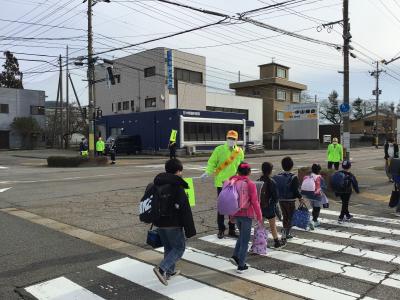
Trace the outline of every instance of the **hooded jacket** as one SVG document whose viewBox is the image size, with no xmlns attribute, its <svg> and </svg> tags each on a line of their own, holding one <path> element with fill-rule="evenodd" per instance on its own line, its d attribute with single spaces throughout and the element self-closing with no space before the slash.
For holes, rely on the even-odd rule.
<svg viewBox="0 0 400 300">
<path fill-rule="evenodd" d="M 327 150 L 327 158 L 328 162 L 339 162 L 343 160 L 343 148 L 341 144 L 336 144 L 330 143 Z"/>
<path fill-rule="evenodd" d="M 188 188 L 188 184 L 179 176 L 173 174 L 167 173 L 161 173 L 155 177 L 154 181 L 154 185 L 160 186 L 166 184 L 170 185 L 170 191 L 173 196 L 170 200 L 175 202 L 176 209 L 172 217 L 161 217 L 158 221 L 154 222 L 154 225 L 160 228 L 171 227 L 183 227 L 185 232 L 186 237 L 189 238 L 196 235 L 196 231 L 191 210 L 187 196 L 184 190 Z"/>
</svg>

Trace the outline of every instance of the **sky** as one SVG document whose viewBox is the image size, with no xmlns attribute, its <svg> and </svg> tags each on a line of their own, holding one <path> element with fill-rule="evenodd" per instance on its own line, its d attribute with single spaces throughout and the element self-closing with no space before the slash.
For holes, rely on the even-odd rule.
<svg viewBox="0 0 400 300">
<path fill-rule="evenodd" d="M 168 47 L 205 56 L 207 64 L 207 86 L 210 91 L 229 92 L 229 83 L 238 81 L 239 70 L 242 81 L 257 79 L 259 75 L 258 66 L 273 61 L 290 67 L 290 80 L 306 84 L 308 94 L 324 100 L 332 90 L 336 90 L 342 98 L 343 75 L 337 72 L 343 70 L 343 57 L 341 52 L 329 46 L 312 43 L 250 24 L 231 20 L 219 25 L 170 38 L 100 55 L 100 59 L 121 57 L 156 47 Z M 47 100 L 56 100 L 58 77 L 57 66 L 57 56 L 61 54 L 65 64 L 66 46 L 69 45 L 70 71 L 81 103 L 87 103 L 87 84 L 85 67 L 77 67 L 71 63 L 78 57 L 86 54 L 87 5 L 80 0 L 0 0 L 3 4 L 0 16 L 0 51 L 12 51 L 20 61 L 20 67 L 24 75 L 24 88 L 46 90 Z M 184 30 L 219 21 L 220 17 L 205 14 L 153 0 L 111 0 L 111 3 L 100 2 L 93 7 L 94 51 L 96 53 L 131 44 L 138 43 Z M 375 87 L 375 80 L 368 72 L 374 70 L 376 61 L 389 60 L 400 55 L 400 18 L 400 0 L 349 0 L 353 52 L 357 58 L 350 58 L 350 98 L 373 99 L 372 92 Z M 342 0 L 293 0 L 288 4 L 246 15 L 263 23 L 333 44 L 343 44 L 340 23 L 327 30 L 320 25 L 342 19 Z M 287 0 L 180 0 L 175 2 L 219 12 L 230 16 Z M 380 67 L 387 72 L 381 73 L 380 84 L 382 101 L 399 103 L 400 97 L 400 60 Z"/>
</svg>

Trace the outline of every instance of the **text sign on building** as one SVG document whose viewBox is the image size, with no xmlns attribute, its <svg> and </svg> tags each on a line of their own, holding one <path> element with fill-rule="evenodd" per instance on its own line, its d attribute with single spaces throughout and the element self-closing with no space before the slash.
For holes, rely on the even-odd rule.
<svg viewBox="0 0 400 300">
<path fill-rule="evenodd" d="M 287 110 L 285 113 L 285 121 L 296 120 L 318 120 L 319 116 L 318 103 L 307 103 L 303 104 L 294 104 L 288 105 Z"/>
<path fill-rule="evenodd" d="M 174 89 L 173 63 L 172 58 L 173 60 L 172 54 L 172 50 L 170 49 L 168 50 L 167 51 L 167 81 L 168 89 Z"/>
</svg>

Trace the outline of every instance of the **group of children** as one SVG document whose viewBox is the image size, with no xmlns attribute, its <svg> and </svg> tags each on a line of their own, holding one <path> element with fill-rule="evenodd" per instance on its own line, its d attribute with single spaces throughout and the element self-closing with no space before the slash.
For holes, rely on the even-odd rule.
<svg viewBox="0 0 400 300">
<path fill-rule="evenodd" d="M 318 220 L 322 204 L 327 199 L 324 193 L 326 190 L 326 184 L 320 173 L 322 168 L 319 164 L 312 164 L 310 177 L 315 181 L 315 191 L 302 191 L 299 179 L 292 171 L 294 165 L 293 161 L 290 157 L 286 157 L 281 160 L 282 172 L 272 177 L 273 165 L 268 162 L 264 162 L 261 167 L 262 171 L 262 175 L 255 183 L 247 177 L 251 174 L 251 169 L 248 164 L 243 162 L 239 165 L 236 177 L 247 180 L 249 200 L 249 208 L 240 210 L 233 216 L 239 231 L 239 235 L 234 252 L 230 260 L 233 264 L 237 266 L 237 272 L 241 273 L 248 268 L 245 263 L 248 250 L 248 245 L 250 238 L 252 219 L 256 219 L 260 227 L 263 226 L 263 219 L 267 219 L 269 224 L 270 231 L 274 240 L 274 248 L 280 248 L 284 247 L 289 239 L 293 238 L 292 230 L 292 218 L 296 208 L 296 200 L 298 200 L 300 205 L 306 205 L 306 199 L 312 208 L 312 220 L 310 220 L 309 228 L 313 230 L 321 224 Z M 350 161 L 343 161 L 340 173 L 344 180 L 344 188 L 340 190 L 335 190 L 335 195 L 341 198 L 342 204 L 341 212 L 338 218 L 338 223 L 342 223 L 352 218 L 348 208 L 351 195 L 353 190 L 357 193 L 359 193 L 358 183 L 355 177 L 350 171 L 351 165 Z M 279 215 L 279 210 L 281 210 L 282 225 L 281 238 L 279 238 L 276 224 L 276 220 Z M 255 184 L 261 182 L 257 189 Z"/>
</svg>

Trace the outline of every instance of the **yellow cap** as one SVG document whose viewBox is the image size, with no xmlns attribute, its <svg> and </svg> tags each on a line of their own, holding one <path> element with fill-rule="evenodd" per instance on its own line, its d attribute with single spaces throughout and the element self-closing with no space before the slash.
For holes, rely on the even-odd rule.
<svg viewBox="0 0 400 300">
<path fill-rule="evenodd" d="M 236 141 L 238 138 L 238 133 L 236 131 L 232 130 L 230 130 L 229 132 L 228 130 L 227 137 L 228 138 L 234 138 Z"/>
</svg>

